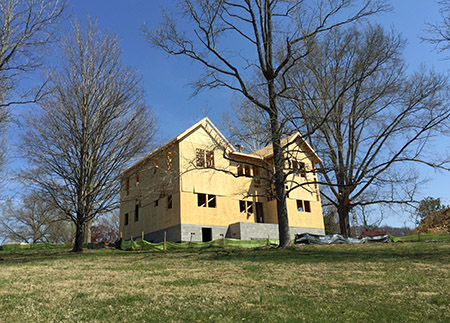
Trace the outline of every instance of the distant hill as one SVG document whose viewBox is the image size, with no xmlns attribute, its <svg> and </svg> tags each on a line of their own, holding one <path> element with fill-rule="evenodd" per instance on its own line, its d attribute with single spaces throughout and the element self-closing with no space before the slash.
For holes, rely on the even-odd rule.
<svg viewBox="0 0 450 323">
<path fill-rule="evenodd" d="M 425 218 L 419 226 L 411 232 L 411 234 L 428 233 L 450 233 L 450 208 L 445 210 L 444 210 L 431 214 Z"/>
</svg>

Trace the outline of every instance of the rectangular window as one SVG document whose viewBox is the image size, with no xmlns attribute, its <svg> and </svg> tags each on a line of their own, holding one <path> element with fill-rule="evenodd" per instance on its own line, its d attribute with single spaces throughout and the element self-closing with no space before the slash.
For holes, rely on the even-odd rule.
<svg viewBox="0 0 450 323">
<path fill-rule="evenodd" d="M 247 201 L 247 213 L 253 213 L 253 202 L 249 201 Z"/>
<path fill-rule="evenodd" d="M 301 177 L 307 178 L 306 177 L 306 172 L 305 163 L 301 162 L 299 164 L 299 169 Z"/>
<path fill-rule="evenodd" d="M 159 200 L 155 200 L 154 202 L 154 206 L 157 207 L 158 207 L 159 203 Z"/>
<path fill-rule="evenodd" d="M 251 201 L 246 201 L 240 200 L 239 202 L 240 208 L 240 212 L 243 213 L 253 213 L 253 202 Z"/>
<path fill-rule="evenodd" d="M 198 149 L 197 147 L 196 152 L 196 166 L 199 167 L 204 167 L 205 165 L 205 151 L 202 149 Z"/>
<path fill-rule="evenodd" d="M 210 168 L 214 168 L 214 151 L 206 151 L 206 167 Z"/>
<path fill-rule="evenodd" d="M 199 207 L 206 207 L 206 194 L 199 194 L 201 193 L 197 194 L 198 206 Z"/>
<path fill-rule="evenodd" d="M 303 201 L 301 200 L 297 200 L 297 208 L 299 212 L 303 212 L 304 210 L 303 205 Z"/>
<path fill-rule="evenodd" d="M 126 192 L 127 197 L 129 194 L 130 183 L 130 179 L 128 178 L 127 177 L 125 186 Z"/>
<path fill-rule="evenodd" d="M 211 208 L 215 208 L 216 206 L 216 196 L 214 195 L 208 195 L 208 207 Z"/>
<path fill-rule="evenodd" d="M 245 176 L 246 176 L 250 177 L 251 175 L 251 169 L 249 165 L 245 165 L 244 168 L 245 172 Z"/>
<path fill-rule="evenodd" d="M 259 177 L 260 175 L 260 168 L 256 166 L 253 166 L 253 176 L 255 177 Z"/>
<path fill-rule="evenodd" d="M 135 216 L 134 221 L 137 222 L 139 221 L 139 204 L 136 204 L 135 207 Z"/>
<path fill-rule="evenodd" d="M 172 151 L 167 151 L 167 156 L 166 154 L 167 162 L 167 170 L 171 170 L 172 166 Z"/>
<path fill-rule="evenodd" d="M 127 212 L 124 216 L 124 224 L 125 226 L 128 225 L 129 221 L 129 215 Z"/>
<path fill-rule="evenodd" d="M 243 200 L 239 201 L 240 211 L 241 213 L 245 213 L 246 211 L 246 201 L 241 201 Z"/>
<path fill-rule="evenodd" d="M 140 182 L 139 173 L 138 171 L 136 174 L 136 182 L 135 186 L 138 186 Z"/>
<path fill-rule="evenodd" d="M 304 201 L 305 212 L 311 212 L 311 208 L 310 201 Z"/>
<path fill-rule="evenodd" d="M 198 207 L 203 207 L 216 208 L 216 195 L 198 193 L 197 194 Z"/>
<path fill-rule="evenodd" d="M 238 164 L 237 167 L 237 174 L 240 176 L 244 174 L 243 170 L 243 166 L 242 164 Z"/>
<path fill-rule="evenodd" d="M 172 195 L 168 195 L 167 202 L 167 207 L 168 209 L 172 209 Z"/>
</svg>

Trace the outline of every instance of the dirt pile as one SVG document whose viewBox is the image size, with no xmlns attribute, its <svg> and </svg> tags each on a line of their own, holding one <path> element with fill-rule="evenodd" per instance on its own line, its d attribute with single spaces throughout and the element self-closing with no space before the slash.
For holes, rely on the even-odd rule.
<svg viewBox="0 0 450 323">
<path fill-rule="evenodd" d="M 443 210 L 430 215 L 426 217 L 418 227 L 411 232 L 411 234 L 426 233 L 450 233 L 450 207 L 449 209 Z"/>
</svg>

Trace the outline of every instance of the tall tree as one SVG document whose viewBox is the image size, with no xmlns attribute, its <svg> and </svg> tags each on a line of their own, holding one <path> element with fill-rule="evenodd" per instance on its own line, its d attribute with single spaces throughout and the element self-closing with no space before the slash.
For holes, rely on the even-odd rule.
<svg viewBox="0 0 450 323">
<path fill-rule="evenodd" d="M 151 44 L 160 48 L 172 55 L 182 55 L 203 65 L 205 72 L 202 78 L 195 83 L 195 93 L 203 89 L 213 89 L 219 87 L 227 88 L 240 94 L 268 115 L 270 127 L 270 136 L 274 154 L 274 181 L 280 240 L 280 248 L 290 244 L 290 238 L 284 184 L 285 175 L 283 171 L 283 150 L 281 144 L 281 135 L 279 103 L 280 97 L 287 89 L 284 82 L 286 73 L 296 62 L 307 56 L 308 52 L 303 49 L 303 45 L 319 34 L 330 30 L 337 26 L 353 22 L 361 18 L 389 9 L 385 1 L 377 0 L 354 1 L 350 0 L 331 1 L 327 0 L 310 1 L 292 0 L 181 0 L 176 7 L 180 9 L 178 17 L 164 13 L 164 20 L 158 29 L 152 30 L 144 27 L 144 32 Z M 257 85 L 251 82 L 255 74 L 260 75 L 263 82 Z M 189 31 L 183 30 L 183 23 L 189 20 Z M 258 88 L 263 90 L 264 96 L 258 97 Z"/>
<path fill-rule="evenodd" d="M 119 174 L 132 159 L 147 149 L 155 135 L 156 129 L 156 121 L 148 107 L 144 102 L 144 94 L 141 88 L 141 80 L 132 70 L 121 63 L 119 44 L 115 36 L 100 32 L 95 24 L 89 23 L 84 32 L 78 23 L 71 34 L 62 43 L 63 55 L 62 67 L 49 73 L 50 87 L 49 95 L 40 103 L 41 110 L 39 115 L 29 118 L 28 125 L 30 130 L 23 139 L 26 156 L 32 168 L 24 174 L 24 178 L 44 192 L 61 211 L 75 224 L 76 230 L 73 251 L 77 252 L 82 251 L 83 227 L 98 215 L 109 212 L 117 207 L 120 184 Z"/>
<path fill-rule="evenodd" d="M 448 161 L 435 159 L 438 154 L 429 149 L 433 135 L 441 134 L 450 115 L 447 79 L 440 74 L 422 70 L 408 75 L 402 56 L 403 41 L 399 36 L 385 31 L 379 26 L 367 25 L 365 29 L 348 28 L 337 28 L 328 34 L 309 42 L 307 50 L 311 53 L 290 70 L 289 81 L 293 89 L 288 95 L 296 109 L 298 118 L 293 118 L 294 123 L 307 129 L 308 139 L 323 160 L 320 170 L 326 188 L 322 193 L 326 200 L 338 209 L 341 234 L 350 234 L 349 212 L 353 207 L 377 204 L 401 204 L 413 202 L 414 189 L 417 183 L 417 176 L 408 165 L 422 164 L 439 168 L 448 168 Z"/>
<path fill-rule="evenodd" d="M 58 23 L 62 20 L 65 7 L 65 1 L 51 0 L 2 0 L 0 3 L 0 133 L 4 132 L 5 123 L 9 120 L 9 107 L 13 105 L 35 102 L 39 96 L 39 91 L 35 92 L 31 97 L 24 97 L 18 90 L 18 83 L 22 76 L 36 70 L 41 64 L 44 51 L 48 44 L 56 40 L 56 34 Z M 5 146 L 3 142 L 0 146 L 0 163 L 4 162 Z"/>
</svg>

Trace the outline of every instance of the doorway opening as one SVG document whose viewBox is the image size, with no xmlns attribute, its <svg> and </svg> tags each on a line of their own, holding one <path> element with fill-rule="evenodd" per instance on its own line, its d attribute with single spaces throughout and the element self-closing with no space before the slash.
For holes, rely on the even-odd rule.
<svg viewBox="0 0 450 323">
<path fill-rule="evenodd" d="M 210 228 L 202 228 L 202 240 L 203 242 L 207 242 L 212 240 L 212 229 Z"/>
</svg>

